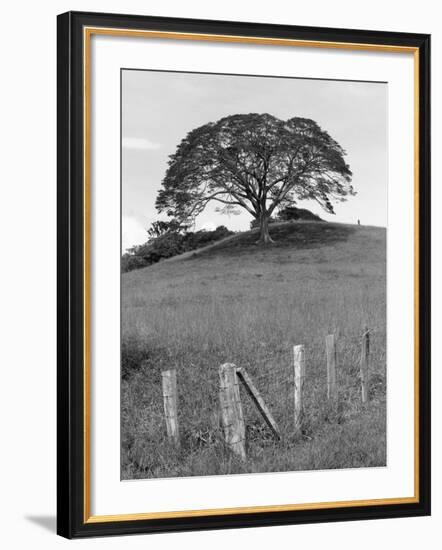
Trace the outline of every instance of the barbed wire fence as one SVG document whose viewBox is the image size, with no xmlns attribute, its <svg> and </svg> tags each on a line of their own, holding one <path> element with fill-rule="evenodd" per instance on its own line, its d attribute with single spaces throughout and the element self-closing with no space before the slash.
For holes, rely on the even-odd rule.
<svg viewBox="0 0 442 550">
<path fill-rule="evenodd" d="M 259 441 L 263 445 L 270 445 L 280 439 L 311 438 L 317 426 L 325 418 L 339 422 L 347 416 L 358 414 L 371 399 L 385 398 L 386 379 L 384 369 L 373 369 L 373 365 L 385 365 L 385 331 L 383 327 L 371 327 L 358 334 L 335 334 L 312 338 L 281 350 L 277 362 L 265 364 L 249 362 L 245 365 L 233 361 L 219 366 L 219 370 L 210 368 L 205 372 L 192 375 L 187 370 L 185 379 L 180 385 L 180 370 L 163 371 L 158 389 L 163 398 L 156 401 L 155 412 L 157 417 L 164 415 L 168 439 L 175 445 L 207 446 L 219 443 L 220 437 L 234 454 L 245 460 L 247 443 Z M 295 358 L 302 348 L 302 360 Z"/>
</svg>

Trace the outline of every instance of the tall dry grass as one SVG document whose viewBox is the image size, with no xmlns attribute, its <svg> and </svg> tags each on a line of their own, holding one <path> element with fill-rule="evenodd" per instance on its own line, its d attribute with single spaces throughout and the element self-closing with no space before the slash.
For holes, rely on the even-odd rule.
<svg viewBox="0 0 442 550">
<path fill-rule="evenodd" d="M 382 466 L 386 461 L 386 373 L 385 230 L 336 224 L 301 223 L 281 224 L 272 230 L 277 241 L 275 246 L 260 249 L 253 244 L 254 234 L 249 232 L 235 239 L 184 259 L 179 258 L 126 274 L 122 277 L 122 425 L 121 474 L 124 479 L 235 473 Z M 238 462 L 224 447 L 218 421 L 218 366 L 224 362 L 233 362 L 249 372 L 285 434 L 281 442 L 276 442 L 244 393 L 243 400 L 247 425 L 248 461 Z M 181 449 L 170 447 L 166 437 L 161 394 L 161 370 L 177 369 Z M 306 346 L 305 419 L 302 434 L 294 434 L 291 376 L 292 346 L 301 343 Z M 328 406 L 326 398 L 325 336 L 333 332 L 337 338 L 339 402 L 337 410 Z M 361 336 L 367 326 L 371 331 L 370 402 L 364 407 L 360 401 L 359 360 Z"/>
</svg>

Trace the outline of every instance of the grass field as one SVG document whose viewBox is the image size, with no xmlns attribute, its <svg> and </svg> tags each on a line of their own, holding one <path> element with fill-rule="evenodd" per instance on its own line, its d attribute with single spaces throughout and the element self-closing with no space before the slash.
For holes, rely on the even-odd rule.
<svg viewBox="0 0 442 550">
<path fill-rule="evenodd" d="M 314 222 L 272 224 L 270 232 L 276 244 L 266 247 L 255 246 L 256 232 L 245 232 L 203 250 L 122 275 L 122 322 L 121 479 L 384 466 L 386 462 L 386 232 L 381 228 Z M 224 446 L 218 418 L 218 367 L 224 362 L 232 362 L 248 370 L 283 431 L 283 441 L 276 442 L 244 393 L 242 397 L 247 428 L 247 462 L 243 463 L 232 456 Z M 161 392 L 161 370 L 177 368 L 181 448 L 177 450 L 167 442 Z M 306 349 L 305 419 L 302 433 L 294 433 L 291 376 L 293 344 L 304 344 Z M 329 407 L 326 397 L 325 335 L 335 333 L 337 339 L 339 400 L 337 407 Z M 359 373 L 360 340 L 366 326 L 371 330 L 370 399 L 366 405 L 361 405 Z"/>
</svg>

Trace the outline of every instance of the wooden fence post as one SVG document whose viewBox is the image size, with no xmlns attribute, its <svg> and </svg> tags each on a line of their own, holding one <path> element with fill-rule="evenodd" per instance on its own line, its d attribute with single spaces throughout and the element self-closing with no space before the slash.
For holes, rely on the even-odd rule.
<svg viewBox="0 0 442 550">
<path fill-rule="evenodd" d="M 303 403 L 302 396 L 305 372 L 305 350 L 303 345 L 295 345 L 293 349 L 294 355 L 294 416 L 295 430 L 299 430 L 301 426 L 303 418 Z"/>
<path fill-rule="evenodd" d="M 242 382 L 251 398 L 255 404 L 258 410 L 273 433 L 277 439 L 281 439 L 281 435 L 278 426 L 271 413 L 264 401 L 261 395 L 253 383 L 250 377 L 247 372 L 243 368 L 239 367 L 236 370 L 237 375 Z"/>
<path fill-rule="evenodd" d="M 178 411 L 177 386 L 176 369 L 161 372 L 162 380 L 163 399 L 167 433 L 168 436 L 177 447 L 180 443 L 179 438 Z"/>
<path fill-rule="evenodd" d="M 228 447 L 238 456 L 243 460 L 246 460 L 245 443 L 245 427 L 240 397 L 238 378 L 236 372 L 236 366 L 229 363 L 225 363 L 219 367 L 219 377 L 220 381 L 219 394 L 221 414 L 221 418 L 224 434 L 225 441 Z"/>
<path fill-rule="evenodd" d="M 334 334 L 326 335 L 326 346 L 327 368 L 327 399 L 335 399 L 336 395 L 336 347 Z"/>
<path fill-rule="evenodd" d="M 360 364 L 361 388 L 362 403 L 366 403 L 368 400 L 368 382 L 369 360 L 369 351 L 370 335 L 368 327 L 362 337 L 361 361 Z"/>
</svg>

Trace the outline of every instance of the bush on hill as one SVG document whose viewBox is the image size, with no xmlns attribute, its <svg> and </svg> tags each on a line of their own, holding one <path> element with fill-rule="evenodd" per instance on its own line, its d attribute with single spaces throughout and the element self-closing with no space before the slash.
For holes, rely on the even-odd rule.
<svg viewBox="0 0 442 550">
<path fill-rule="evenodd" d="M 283 209 L 279 212 L 277 217 L 277 221 L 296 221 L 300 220 L 315 221 L 323 221 L 319 216 L 313 213 L 307 209 L 298 208 L 293 206 L 288 206 Z"/>
<path fill-rule="evenodd" d="M 123 273 L 144 267 L 149 265 L 144 258 L 136 255 L 128 254 L 130 253 L 125 253 L 121 259 L 121 270 Z"/>
<path fill-rule="evenodd" d="M 165 232 L 156 237 L 150 239 L 144 244 L 131 248 L 122 257 L 121 268 L 123 273 L 151 265 L 161 260 L 169 258 L 189 251 L 198 249 L 211 244 L 233 234 L 233 232 L 229 230 L 224 226 L 218 226 L 215 230 L 211 231 L 202 230 L 195 232 L 186 232 L 182 233 L 174 230 Z"/>
<path fill-rule="evenodd" d="M 279 212 L 276 216 L 269 219 L 269 224 L 277 222 L 297 221 L 301 220 L 310 221 L 323 221 L 319 216 L 313 213 L 307 209 L 298 208 L 293 206 L 289 206 L 279 211 Z M 259 220 L 253 219 L 250 223 L 250 229 L 258 228 L 260 225 Z"/>
</svg>

